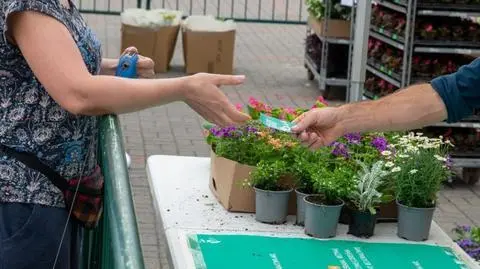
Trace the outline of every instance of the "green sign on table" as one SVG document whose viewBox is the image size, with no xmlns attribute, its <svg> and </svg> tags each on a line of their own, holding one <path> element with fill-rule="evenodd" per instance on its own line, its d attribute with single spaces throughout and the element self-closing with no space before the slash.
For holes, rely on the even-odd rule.
<svg viewBox="0 0 480 269">
<path fill-rule="evenodd" d="M 435 269 L 464 269 L 468 267 L 454 255 L 451 249 L 444 247 L 421 244 L 387 243 L 371 243 L 341 240 L 322 240 L 299 238 L 287 238 L 245 235 L 191 234 L 188 238 L 188 244 L 195 261 L 196 269 L 244 269 L 248 268 L 257 269 L 327 269 L 329 265 L 344 269 L 406 269 L 410 268 Z"/>
</svg>

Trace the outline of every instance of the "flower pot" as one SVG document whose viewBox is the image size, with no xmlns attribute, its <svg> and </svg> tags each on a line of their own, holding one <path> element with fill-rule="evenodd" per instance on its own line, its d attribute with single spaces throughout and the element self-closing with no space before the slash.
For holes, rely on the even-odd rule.
<svg viewBox="0 0 480 269">
<path fill-rule="evenodd" d="M 347 206 L 343 206 L 345 207 L 342 207 L 339 219 L 339 223 L 342 224 L 348 225 L 350 222 L 351 217 L 351 213 L 352 213 L 349 207 Z"/>
<path fill-rule="evenodd" d="M 424 241 L 428 239 L 432 220 L 435 208 L 436 207 L 426 208 L 419 208 L 409 207 L 404 205 L 397 201 L 398 211 L 398 226 L 397 235 L 400 237 L 410 241 Z"/>
<path fill-rule="evenodd" d="M 303 190 L 299 190 L 297 189 L 295 190 L 296 194 L 297 213 L 296 216 L 296 224 L 302 226 L 304 225 L 305 211 L 305 203 L 304 198 L 310 194 L 308 194 L 303 192 Z"/>
<path fill-rule="evenodd" d="M 305 204 L 305 233 L 310 236 L 318 238 L 330 238 L 336 236 L 337 227 L 340 215 L 341 210 L 344 204 L 344 201 L 339 201 L 337 205 L 324 205 L 320 204 L 320 196 L 316 195 L 309 195 L 304 198 Z"/>
<path fill-rule="evenodd" d="M 255 219 L 260 222 L 270 224 L 282 224 L 286 222 L 286 218 L 288 214 L 288 204 L 290 195 L 293 190 L 279 191 L 271 191 L 255 188 Z"/>
<path fill-rule="evenodd" d="M 364 212 L 357 211 L 352 209 L 351 216 L 349 226 L 348 234 L 355 235 L 353 236 L 360 237 L 368 238 L 373 236 L 377 218 L 377 214 L 373 215 L 368 211 Z"/>
</svg>

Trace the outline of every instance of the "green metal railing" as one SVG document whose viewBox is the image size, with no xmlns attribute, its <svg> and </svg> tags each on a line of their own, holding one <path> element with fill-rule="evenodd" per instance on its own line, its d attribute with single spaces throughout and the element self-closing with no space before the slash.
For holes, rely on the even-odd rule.
<svg viewBox="0 0 480 269">
<path fill-rule="evenodd" d="M 80 11 L 84 13 L 103 14 L 118 14 L 126 8 L 132 8 L 132 7 L 152 9 L 162 8 L 178 10 L 182 11 L 186 16 L 191 15 L 212 15 L 219 18 L 230 19 L 240 22 L 275 23 L 286 24 L 305 24 L 308 14 L 303 0 L 194 0 L 97 0 L 79 0 L 80 4 Z"/>
<path fill-rule="evenodd" d="M 100 120 L 99 153 L 100 162 L 105 179 L 105 195 L 104 214 L 99 226 L 95 230 L 86 232 L 84 237 L 83 248 L 83 257 L 80 268 L 85 269 L 145 269 L 134 207 L 126 162 L 121 130 L 117 116 L 103 116 Z"/>
</svg>

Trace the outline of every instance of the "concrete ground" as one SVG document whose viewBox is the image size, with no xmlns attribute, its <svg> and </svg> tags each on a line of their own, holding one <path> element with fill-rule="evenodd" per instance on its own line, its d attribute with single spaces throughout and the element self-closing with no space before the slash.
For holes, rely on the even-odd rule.
<svg viewBox="0 0 480 269">
<path fill-rule="evenodd" d="M 178 103 L 120 116 L 127 150 L 132 157 L 132 166 L 130 174 L 144 255 L 147 268 L 168 268 L 165 253 L 165 241 L 157 236 L 151 197 L 145 171 L 145 161 L 148 156 L 158 154 L 193 156 L 208 156 L 209 150 L 203 139 L 201 129 L 202 120 L 186 105 Z M 321 94 L 314 83 L 308 82 L 306 71 L 303 65 L 305 26 L 273 24 L 248 24 L 240 23 L 238 27 L 235 56 L 236 73 L 247 75 L 247 80 L 244 86 L 224 88 L 231 101 L 245 103 L 250 95 L 275 105 L 310 106 L 317 95 Z M 438 209 L 434 218 L 447 233 L 457 224 L 480 225 L 480 186 L 468 186 L 457 184 L 453 189 L 447 188 L 440 193 Z M 104 54 L 108 57 L 117 57 L 120 49 L 120 19 L 116 16 L 86 15 L 88 22 L 98 35 L 104 46 Z M 183 62 L 180 37 L 177 44 L 177 49 L 173 60 L 174 70 L 167 74 L 158 75 L 162 77 L 183 76 L 182 70 Z"/>
</svg>

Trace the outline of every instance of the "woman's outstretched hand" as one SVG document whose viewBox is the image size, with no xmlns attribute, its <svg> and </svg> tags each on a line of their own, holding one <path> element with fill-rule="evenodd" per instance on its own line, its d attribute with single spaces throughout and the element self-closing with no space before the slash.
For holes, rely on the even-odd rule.
<svg viewBox="0 0 480 269">
<path fill-rule="evenodd" d="M 225 95 L 220 89 L 221 86 L 226 85 L 238 85 L 243 83 L 245 79 L 245 76 L 223 75 L 204 73 L 199 73 L 188 77 L 186 90 L 184 94 L 184 101 L 194 110 L 206 120 L 221 126 L 236 125 L 241 124 L 250 119 L 250 116 L 237 110 L 235 106 L 231 103 Z"/>
<path fill-rule="evenodd" d="M 345 133 L 340 123 L 341 117 L 339 109 L 332 107 L 327 108 L 317 108 L 304 113 L 296 119 L 294 121 L 295 125 L 292 130 L 302 142 L 304 144 L 310 148 L 314 149 L 330 144 Z"/>
</svg>

